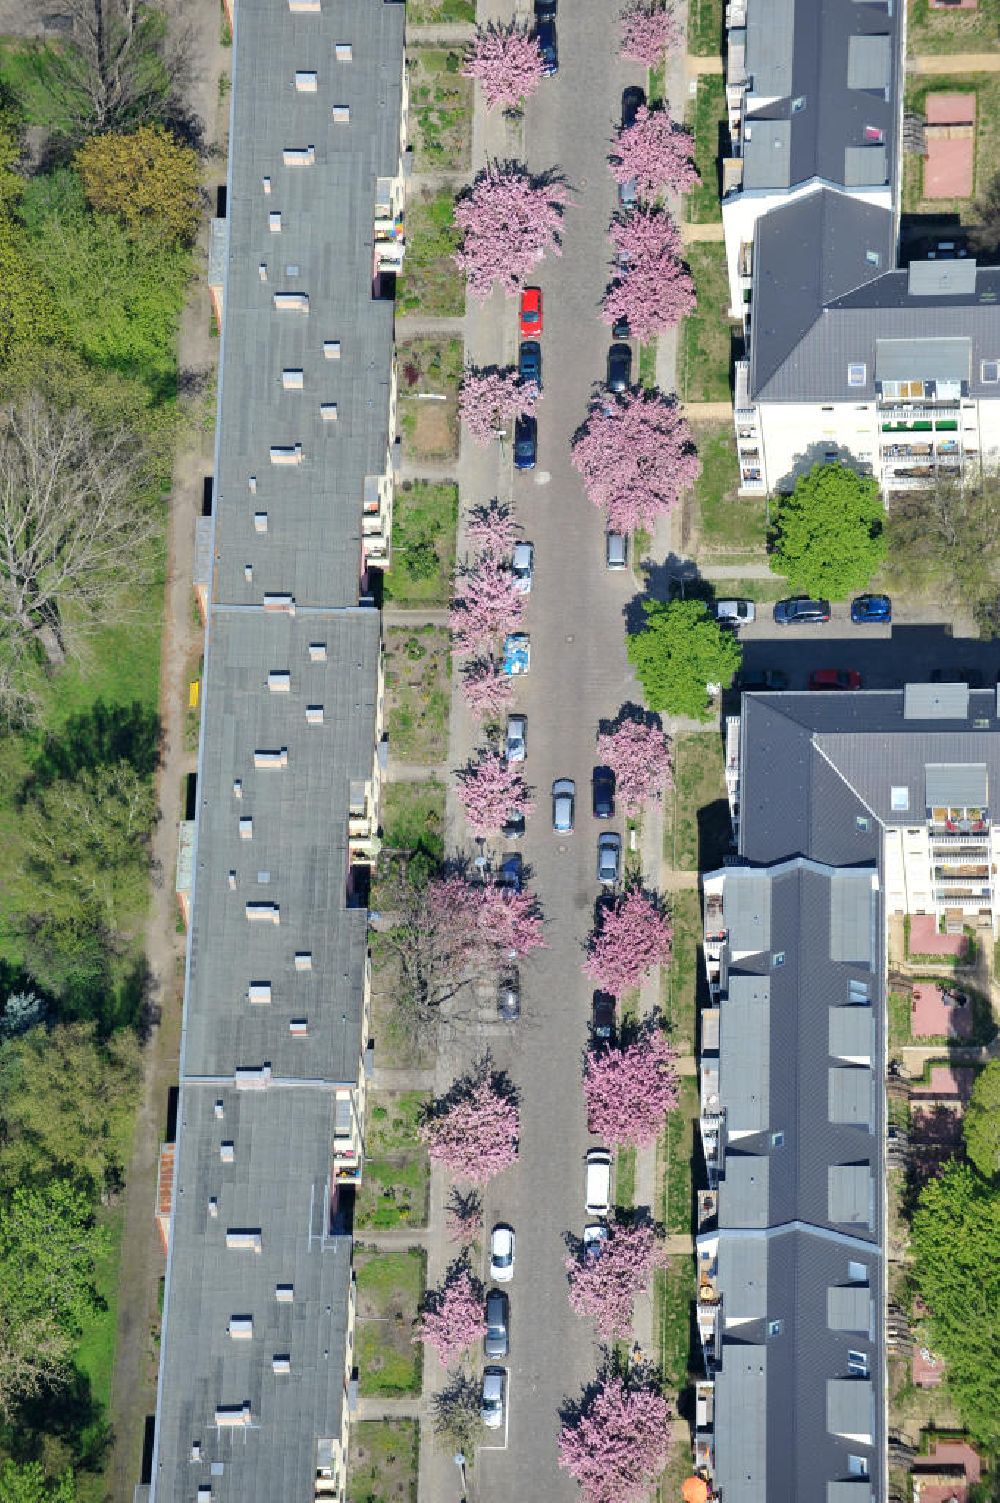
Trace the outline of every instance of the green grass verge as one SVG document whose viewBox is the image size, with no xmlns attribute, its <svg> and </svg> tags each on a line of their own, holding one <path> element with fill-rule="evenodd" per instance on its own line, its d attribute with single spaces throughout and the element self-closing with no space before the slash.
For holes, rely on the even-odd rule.
<svg viewBox="0 0 1000 1503">
<path fill-rule="evenodd" d="M 911 56 L 971 52 L 997 52 L 1000 34 L 1000 11 L 995 0 L 980 0 L 977 9 L 930 9 L 929 0 L 910 0 L 907 28 L 908 50 Z"/>
<path fill-rule="evenodd" d="M 679 1051 L 693 1053 L 695 1049 L 697 989 L 699 968 L 701 964 L 702 926 L 700 894 L 694 890 L 679 890 L 669 896 L 669 905 L 673 928 L 673 945 L 671 965 L 662 969 L 662 1010 L 670 1030 L 672 1042 Z"/>
<path fill-rule="evenodd" d="M 695 437 L 702 465 L 701 472 L 691 492 L 690 506 L 698 556 L 720 552 L 756 554 L 764 559 L 766 538 L 766 502 L 762 499 L 740 499 L 737 495 L 739 480 L 735 435 L 732 424 L 712 424 L 696 425 Z"/>
<path fill-rule="evenodd" d="M 444 855 L 443 829 L 445 804 L 445 786 L 435 778 L 417 782 L 388 783 L 383 789 L 381 801 L 381 819 L 384 850 L 409 853 L 423 853 L 430 861 L 440 862 Z"/>
<path fill-rule="evenodd" d="M 406 247 L 403 269 L 396 286 L 396 306 L 399 313 L 420 312 L 429 316 L 462 316 L 465 306 L 465 280 L 451 258 L 461 239 L 454 220 L 454 201 L 451 191 L 443 190 L 435 194 L 428 194 L 411 200 L 407 206 Z"/>
<path fill-rule="evenodd" d="M 416 25 L 471 22 L 475 21 L 476 15 L 475 0 L 408 0 L 407 13 L 408 29 Z"/>
<path fill-rule="evenodd" d="M 346 1497 L 349 1503 L 417 1503 L 417 1489 L 419 1465 L 419 1423 L 414 1420 L 354 1421 L 352 1425 Z"/>
<path fill-rule="evenodd" d="M 404 761 L 431 766 L 441 763 L 447 752 L 447 727 L 450 704 L 449 682 L 451 671 L 449 636 L 443 628 L 425 626 L 417 628 L 388 628 L 385 633 L 386 716 L 391 754 Z"/>
<path fill-rule="evenodd" d="M 957 215 L 962 224 L 978 223 L 979 217 L 975 208 L 975 200 L 983 195 L 1000 162 L 1000 73 L 961 74 L 911 77 L 905 88 L 905 112 L 926 115 L 927 95 L 939 93 L 976 94 L 975 156 L 973 191 L 969 198 L 923 200 L 923 158 L 918 154 L 904 153 L 902 205 L 904 213 L 919 213 L 938 216 Z M 954 12 L 940 13 L 950 22 L 957 19 Z M 997 27 L 994 19 L 994 51 L 996 45 Z"/>
<path fill-rule="evenodd" d="M 686 249 L 685 258 L 695 281 L 697 300 L 696 310 L 683 320 L 679 342 L 677 386 L 682 399 L 689 402 L 723 402 L 731 399 L 730 372 L 732 353 L 732 328 L 727 313 L 729 302 L 728 279 L 724 244 L 710 242 L 692 242 Z"/>
<path fill-rule="evenodd" d="M 695 1125 L 699 1112 L 699 1089 L 697 1077 L 685 1074 L 680 1080 L 678 1107 L 668 1115 L 660 1146 L 660 1201 L 658 1215 L 670 1233 L 690 1235 L 692 1230 L 692 1160 L 694 1151 Z"/>
<path fill-rule="evenodd" d="M 413 1329 L 425 1288 L 425 1253 L 418 1248 L 401 1251 L 357 1252 L 355 1259 L 357 1282 L 357 1323 L 356 1348 L 361 1394 L 365 1396 L 404 1396 L 418 1394 L 421 1388 L 421 1347 L 412 1341 Z"/>
<path fill-rule="evenodd" d="M 632 1147 L 620 1147 L 616 1154 L 615 1183 L 615 1205 L 624 1208 L 632 1208 L 635 1202 L 636 1149 Z"/>
<path fill-rule="evenodd" d="M 639 351 L 639 384 L 648 390 L 656 386 L 656 379 L 657 344 L 655 337 L 650 342 L 641 345 Z"/>
<path fill-rule="evenodd" d="M 912 1042 L 911 1025 L 911 997 L 904 993 L 890 992 L 888 998 L 888 1014 L 889 1026 L 888 1049 L 891 1053 Z"/>
<path fill-rule="evenodd" d="M 685 201 L 687 219 L 693 222 L 715 222 L 721 220 L 721 209 L 719 196 L 719 169 L 720 143 L 724 134 L 727 117 L 724 80 L 720 75 L 701 75 L 697 81 L 697 89 L 688 118 L 695 135 L 695 160 L 702 182 L 687 195 Z"/>
<path fill-rule="evenodd" d="M 700 56 L 711 56 L 720 54 L 723 40 L 723 0 L 689 0 L 688 7 L 687 46 L 689 53 Z"/>
<path fill-rule="evenodd" d="M 447 605 L 451 599 L 458 509 L 458 486 L 450 482 L 405 481 L 396 489 L 393 504 L 393 533 L 391 568 L 383 577 L 383 602 L 406 608 Z"/>
<path fill-rule="evenodd" d="M 654 1285 L 654 1306 L 655 1328 L 659 1359 L 665 1386 L 676 1395 L 687 1385 L 691 1356 L 691 1304 L 695 1297 L 695 1277 L 693 1259 L 680 1255 L 673 1258 L 668 1269 L 656 1271 Z"/>
<path fill-rule="evenodd" d="M 688 732 L 677 737 L 674 746 L 674 784 L 665 827 L 665 860 L 677 870 L 711 870 L 719 865 L 729 848 L 730 822 L 724 775 L 723 749 L 720 736 L 715 732 Z"/>
<path fill-rule="evenodd" d="M 409 128 L 414 151 L 414 170 L 419 173 L 431 171 L 462 170 L 468 166 L 471 155 L 473 80 L 461 74 L 462 54 L 460 48 L 446 49 L 416 46 L 407 48 L 407 64 L 409 72 Z"/>
</svg>

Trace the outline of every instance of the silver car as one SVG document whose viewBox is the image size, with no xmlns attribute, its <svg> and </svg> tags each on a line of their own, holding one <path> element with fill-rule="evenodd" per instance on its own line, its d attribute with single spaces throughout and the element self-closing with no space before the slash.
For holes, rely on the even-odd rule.
<svg viewBox="0 0 1000 1503">
<path fill-rule="evenodd" d="M 606 567 L 613 570 L 624 569 L 627 564 L 627 536 L 621 533 L 610 531 L 606 535 Z"/>
<path fill-rule="evenodd" d="M 486 1333 L 484 1339 L 484 1351 L 487 1358 L 493 1359 L 507 1357 L 509 1349 L 509 1301 L 506 1293 L 497 1289 L 490 1289 L 486 1296 L 485 1307 Z"/>
<path fill-rule="evenodd" d="M 600 835 L 598 841 L 597 872 L 598 881 L 605 885 L 614 885 L 618 880 L 620 872 L 622 840 L 620 834 L 605 831 Z"/>
<path fill-rule="evenodd" d="M 553 815 L 552 813 L 553 831 L 557 833 L 570 833 L 574 830 L 575 782 L 568 778 L 561 778 L 554 781 L 552 791 Z"/>
<path fill-rule="evenodd" d="M 720 623 L 737 627 L 743 624 L 752 623 L 755 619 L 755 605 L 753 601 L 742 599 L 722 599 L 715 602 L 715 617 Z"/>
<path fill-rule="evenodd" d="M 526 717 L 521 714 L 508 715 L 506 735 L 506 753 L 507 761 L 511 763 L 525 760 L 526 754 Z"/>
<path fill-rule="evenodd" d="M 482 1386 L 481 1419 L 487 1429 L 498 1429 L 503 1426 L 504 1420 L 506 1377 L 506 1370 L 500 1367 L 485 1367 Z"/>
<path fill-rule="evenodd" d="M 533 562 L 534 552 L 533 543 L 520 541 L 514 545 L 512 556 L 512 571 L 514 575 L 515 587 L 520 593 L 531 593 L 533 581 Z"/>
</svg>

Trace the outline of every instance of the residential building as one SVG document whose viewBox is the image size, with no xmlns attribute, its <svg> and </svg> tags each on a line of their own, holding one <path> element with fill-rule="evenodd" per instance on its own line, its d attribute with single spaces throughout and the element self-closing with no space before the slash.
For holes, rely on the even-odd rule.
<svg viewBox="0 0 1000 1503">
<path fill-rule="evenodd" d="M 991 941 L 997 926 L 989 793 L 1000 777 L 1000 707 L 995 691 L 971 691 L 964 685 L 910 685 L 902 690 L 840 694 L 747 694 L 726 727 L 729 793 L 738 853 L 733 863 L 703 877 L 705 958 L 710 997 L 700 1017 L 701 1135 L 708 1181 L 698 1195 L 698 1319 L 706 1376 L 697 1386 L 695 1452 L 725 1503 L 779 1503 L 803 1496 L 838 1503 L 876 1503 L 886 1497 L 885 1364 L 885 1001 L 888 925 L 894 915 L 926 913 L 988 928 Z"/>
<path fill-rule="evenodd" d="M 213 297 L 222 325 L 216 469 L 210 513 L 201 520 L 197 588 L 208 624 L 195 819 L 184 829 L 177 887 L 189 924 L 176 1139 L 163 1150 L 155 1216 L 168 1254 L 152 1474 L 137 1492 L 155 1503 L 249 1503 L 277 1498 L 343 1500 L 354 1361 L 351 1197 L 363 1174 L 370 1027 L 367 889 L 377 841 L 383 702 L 381 631 L 371 573 L 390 561 L 395 414 L 391 278 L 403 249 L 404 7 L 381 0 L 240 0 L 234 12 L 233 94 L 227 212 L 213 230 Z"/>
<path fill-rule="evenodd" d="M 1000 450 L 1000 271 L 969 258 L 915 260 L 902 270 L 895 267 L 895 223 L 891 210 L 856 201 L 830 189 L 817 189 L 778 208 L 755 224 L 752 293 L 746 324 L 746 353 L 735 371 L 735 416 L 742 496 L 787 490 L 817 462 L 841 461 L 877 477 L 887 499 L 942 476 L 961 478 L 971 464 L 995 461 Z"/>
<path fill-rule="evenodd" d="M 728 0 L 725 71 L 729 150 L 722 163 L 722 205 L 732 316 L 740 319 L 751 293 L 752 272 L 757 260 L 753 231 L 760 218 L 820 186 L 837 187 L 850 198 L 894 212 L 899 196 L 902 32 L 906 7 L 884 0 Z"/>
</svg>

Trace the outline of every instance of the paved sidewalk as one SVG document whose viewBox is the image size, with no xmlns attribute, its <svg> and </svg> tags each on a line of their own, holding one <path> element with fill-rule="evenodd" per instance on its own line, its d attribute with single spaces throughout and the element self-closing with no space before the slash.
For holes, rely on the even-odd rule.
<svg viewBox="0 0 1000 1503">
<path fill-rule="evenodd" d="M 445 608 L 414 609 L 410 610 L 393 607 L 388 607 L 382 611 L 383 627 L 399 626 L 410 628 L 421 625 L 434 625 L 447 626 L 449 622 L 449 611 Z"/>
<path fill-rule="evenodd" d="M 411 1418 L 420 1421 L 426 1420 L 426 1406 L 422 1398 L 359 1397 L 355 1421 Z"/>
<path fill-rule="evenodd" d="M 448 773 L 448 764 L 442 763 L 429 765 L 398 762 L 392 760 L 391 748 L 387 774 L 389 782 L 422 782 L 433 778 L 444 779 Z"/>
<path fill-rule="evenodd" d="M 458 336 L 463 333 L 464 321 L 463 317 L 426 316 L 416 313 L 399 315 L 395 321 L 395 333 L 397 341 L 421 336 L 440 335 Z"/>
<path fill-rule="evenodd" d="M 471 40 L 475 33 L 474 23 L 451 22 L 453 23 L 407 24 L 407 46 L 422 46 L 448 47 L 462 45 Z"/>
<path fill-rule="evenodd" d="M 721 221 L 701 223 L 686 221 L 681 222 L 680 226 L 682 240 L 686 242 L 724 242 L 724 227 Z"/>
<path fill-rule="evenodd" d="M 723 65 L 721 56 L 717 55 L 706 56 L 686 54 L 684 58 L 684 70 L 689 76 L 702 75 L 723 75 Z"/>
<path fill-rule="evenodd" d="M 733 409 L 731 401 L 713 402 L 682 403 L 682 409 L 686 417 L 691 421 L 724 420 L 732 420 Z"/>
</svg>

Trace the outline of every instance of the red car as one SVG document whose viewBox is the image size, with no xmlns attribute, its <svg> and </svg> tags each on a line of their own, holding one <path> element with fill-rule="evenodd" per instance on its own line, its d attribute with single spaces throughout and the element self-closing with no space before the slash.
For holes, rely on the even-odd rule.
<svg viewBox="0 0 1000 1503">
<path fill-rule="evenodd" d="M 862 684 L 861 674 L 855 670 L 822 669 L 813 671 L 809 677 L 809 690 L 856 690 L 861 688 Z"/>
<path fill-rule="evenodd" d="M 536 337 L 542 333 L 543 324 L 542 307 L 542 293 L 540 288 L 534 287 L 526 287 L 522 289 L 520 300 L 520 334 L 525 337 Z"/>
</svg>

